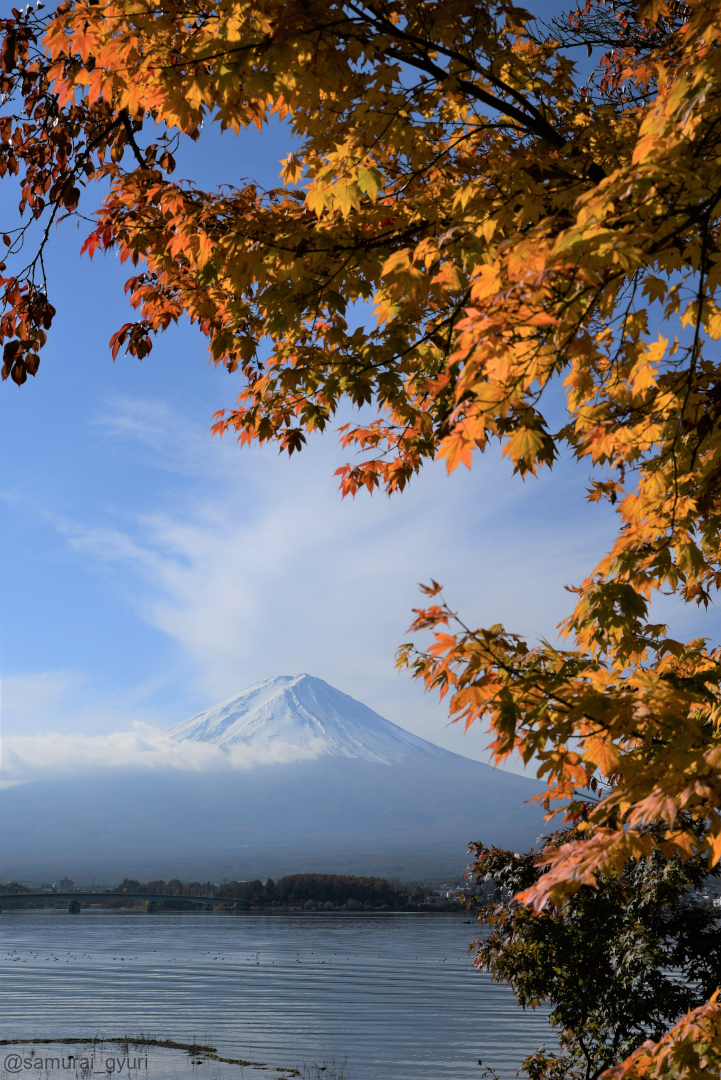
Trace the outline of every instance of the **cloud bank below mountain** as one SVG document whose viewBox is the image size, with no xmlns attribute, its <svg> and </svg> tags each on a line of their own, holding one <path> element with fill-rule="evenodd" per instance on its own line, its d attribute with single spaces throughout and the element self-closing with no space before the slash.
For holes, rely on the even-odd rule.
<svg viewBox="0 0 721 1080">
<path fill-rule="evenodd" d="M 306 748 L 282 742 L 260 747 L 241 745 L 222 747 L 207 743 L 179 741 L 162 730 L 141 722 L 136 722 L 132 730 L 97 736 L 55 733 L 38 736 L 9 736 L 2 741 L 2 783 L 22 783 L 48 776 L 78 776 L 89 771 L 112 770 L 157 770 L 168 769 L 195 772 L 235 769 L 249 769 L 259 765 L 281 764 L 314 759 L 324 752 L 321 743 Z"/>
</svg>

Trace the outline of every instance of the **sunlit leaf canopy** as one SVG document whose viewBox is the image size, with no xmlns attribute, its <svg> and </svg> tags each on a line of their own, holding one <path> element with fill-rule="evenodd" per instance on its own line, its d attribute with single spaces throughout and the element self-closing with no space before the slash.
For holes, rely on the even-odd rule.
<svg viewBox="0 0 721 1080">
<path fill-rule="evenodd" d="M 618 541 L 579 587 L 564 650 L 528 644 L 500 627 L 467 631 L 440 600 L 418 614 L 415 627 L 438 632 L 428 653 L 404 648 L 399 661 L 449 697 L 453 718 L 489 721 L 498 760 L 512 752 L 540 761 L 548 808 L 564 807 L 588 835 L 550 853 L 551 868 L 525 895 L 539 908 L 660 845 L 666 854 L 721 856 L 721 740 L 718 724 L 719 655 L 704 642 L 678 643 L 648 620 L 648 601 L 660 589 L 706 605 L 719 585 L 721 438 L 719 199 L 721 195 L 721 6 L 718 2 L 594 4 L 546 26 L 509 3 L 451 0 L 207 2 L 70 0 L 52 12 L 15 12 L 3 25 L 0 173 L 21 180 L 23 217 L 7 225 L 3 300 L 4 376 L 19 385 L 36 372 L 54 313 L 42 258 L 44 238 L 62 215 L 96 212 L 86 251 L 114 250 L 137 269 L 126 288 L 138 319 L 118 329 L 110 345 L 144 358 L 157 333 L 188 316 L 207 338 L 211 359 L 238 374 L 238 405 L 216 417 L 216 430 L 298 451 L 309 433 L 330 426 L 341 403 L 377 408 L 374 419 L 340 429 L 353 461 L 341 471 L 341 490 L 402 489 L 426 460 L 440 456 L 451 471 L 497 439 L 521 476 L 536 472 L 565 450 L 595 469 L 588 497 L 613 501 L 620 519 Z M 235 132 L 277 121 L 286 124 L 293 144 L 275 191 L 252 182 L 207 192 L 172 179 L 177 141 L 200 138 L 212 123 Z M 544 417 L 545 397 L 555 382 L 566 395 L 568 421 L 554 433 Z M 372 303 L 375 314 L 359 327 L 349 319 L 360 303 Z M 92 202 L 92 184 L 101 180 L 111 188 L 99 207 Z M 702 840 L 684 821 L 709 821 Z M 660 840 L 650 825 L 661 818 L 668 825 Z M 578 72 L 575 48 L 594 70 Z"/>
</svg>

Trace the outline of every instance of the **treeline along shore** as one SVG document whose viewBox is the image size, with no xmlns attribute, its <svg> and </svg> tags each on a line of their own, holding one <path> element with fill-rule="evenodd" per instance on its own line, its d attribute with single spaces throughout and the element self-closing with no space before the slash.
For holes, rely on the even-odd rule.
<svg viewBox="0 0 721 1080">
<path fill-rule="evenodd" d="M 80 902 L 86 907 L 120 908 L 145 907 L 148 899 L 133 899 L 134 894 L 151 894 L 166 897 L 153 905 L 162 910 L 198 909 L 186 897 L 227 898 L 229 909 L 238 906 L 244 909 L 275 911 L 378 911 L 461 910 L 461 889 L 418 883 L 401 885 L 383 878 L 319 873 L 285 875 L 278 880 L 229 881 L 220 883 L 158 879 L 144 883 L 126 877 L 117 887 L 97 892 L 92 898 Z M 47 896 L 30 898 L 26 905 L 36 907 L 54 906 L 68 901 L 54 900 L 53 892 L 49 890 Z M 18 883 L 12 882 L 0 888 L 7 895 L 20 895 L 37 891 Z M 104 896 L 105 891 L 124 896 Z"/>
</svg>

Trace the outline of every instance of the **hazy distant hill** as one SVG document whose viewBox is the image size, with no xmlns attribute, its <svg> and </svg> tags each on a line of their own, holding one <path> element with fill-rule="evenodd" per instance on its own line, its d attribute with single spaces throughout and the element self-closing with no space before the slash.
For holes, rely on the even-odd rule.
<svg viewBox="0 0 721 1080">
<path fill-rule="evenodd" d="M 541 813 L 525 804 L 539 784 L 451 753 L 405 731 L 319 679 L 302 675 L 271 678 L 167 731 L 173 739 L 215 743 L 230 755 L 246 748 L 271 763 L 194 772 L 176 769 L 104 773 L 6 788 L 0 792 L 3 879 L 68 874 L 74 878 L 160 877 L 245 878 L 308 871 L 396 874 L 403 878 L 457 874 L 464 868 L 467 842 L 474 839 L 527 849 L 543 829 Z"/>
</svg>

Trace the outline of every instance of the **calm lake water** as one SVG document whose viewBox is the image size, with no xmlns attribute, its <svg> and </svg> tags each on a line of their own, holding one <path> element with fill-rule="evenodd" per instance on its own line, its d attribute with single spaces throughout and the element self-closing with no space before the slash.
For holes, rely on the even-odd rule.
<svg viewBox="0 0 721 1080">
<path fill-rule="evenodd" d="M 274 1068 L 344 1063 L 348 1080 L 481 1080 L 480 1057 L 504 1080 L 512 1080 L 525 1055 L 553 1037 L 542 1013 L 523 1013 L 508 990 L 491 983 L 488 977 L 470 969 L 467 947 L 477 932 L 458 915 L 414 914 L 363 916 L 321 914 L 270 916 L 214 912 L 131 912 L 5 910 L 0 914 L 0 1038 L 9 1039 L 146 1035 L 185 1042 L 208 1041 L 224 1056 L 247 1058 Z M 155 1080 L 185 1075 L 190 1065 L 152 1049 L 146 1074 Z M 212 1080 L 268 1075 L 252 1069 L 239 1070 L 209 1062 L 191 1066 L 195 1076 Z M 0 1047 L 0 1067 L 8 1048 Z"/>
</svg>

